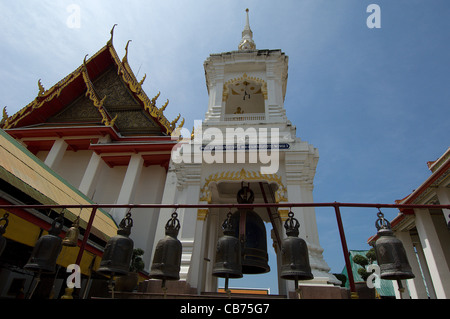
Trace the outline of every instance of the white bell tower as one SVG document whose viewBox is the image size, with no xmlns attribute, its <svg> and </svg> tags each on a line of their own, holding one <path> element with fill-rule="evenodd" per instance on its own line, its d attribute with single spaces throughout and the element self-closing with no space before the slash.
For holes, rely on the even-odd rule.
<svg viewBox="0 0 450 319">
<path fill-rule="evenodd" d="M 212 54 L 204 63 L 206 78 L 206 83 L 209 95 L 209 103 L 205 118 L 205 124 L 212 125 L 222 122 L 230 123 L 251 121 L 253 123 L 288 123 L 284 108 L 284 99 L 286 91 L 288 64 L 288 57 L 280 50 L 257 50 L 249 24 L 248 9 L 247 10 L 246 24 L 242 33 L 242 38 L 238 47 L 238 51 L 234 51 L 216 54 Z"/>
<path fill-rule="evenodd" d="M 209 98 L 208 107 L 203 121 L 196 121 L 191 139 L 185 139 L 189 132 L 182 132 L 185 144 L 172 154 L 172 162 L 168 172 L 162 203 L 199 204 L 217 204 L 236 203 L 236 194 L 244 182 L 255 192 L 255 203 L 274 202 L 284 203 L 313 202 L 313 181 L 319 156 L 316 148 L 296 136 L 296 129 L 287 118 L 284 106 L 288 74 L 288 57 L 280 50 L 256 49 L 246 9 L 246 22 L 237 51 L 211 54 L 204 63 L 206 82 Z M 189 286 L 200 292 L 217 290 L 217 280 L 212 274 L 217 240 L 222 234 L 221 226 L 226 217 L 228 209 L 178 209 L 181 226 L 179 238 L 183 246 L 181 277 Z M 300 235 L 308 244 L 310 263 L 314 279 L 303 283 L 308 285 L 329 286 L 340 283 L 332 274 L 322 255 L 323 250 L 320 245 L 314 207 L 300 208 L 291 208 L 300 223 Z M 254 209 L 272 230 L 268 238 L 274 241 L 267 246 L 271 250 L 273 246 L 277 255 L 276 266 L 270 270 L 276 275 L 280 267 L 279 243 L 285 235 L 283 224 L 290 209 L 269 210 L 265 208 Z M 155 243 L 164 235 L 164 226 L 172 211 L 167 209 L 160 212 Z M 288 291 L 294 291 L 293 283 L 279 279 L 279 293 L 288 295 Z"/>
</svg>

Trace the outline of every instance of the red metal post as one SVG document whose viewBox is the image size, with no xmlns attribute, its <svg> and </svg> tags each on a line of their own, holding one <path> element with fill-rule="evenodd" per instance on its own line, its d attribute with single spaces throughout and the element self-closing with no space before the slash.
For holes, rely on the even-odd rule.
<svg viewBox="0 0 450 319">
<path fill-rule="evenodd" d="M 84 250 L 85 250 L 85 246 L 87 242 L 93 222 L 97 209 L 97 208 L 98 207 L 94 206 L 91 212 L 90 218 L 86 227 L 86 228 L 85 232 L 83 236 L 83 240 L 75 263 L 78 265 L 80 265 L 80 264 Z"/>
<path fill-rule="evenodd" d="M 341 241 L 342 245 L 345 262 L 348 276 L 350 289 L 352 298 L 357 298 L 357 294 L 352 271 L 346 240 L 343 225 L 338 202 L 334 206 L 335 210 L 338 227 Z"/>
</svg>

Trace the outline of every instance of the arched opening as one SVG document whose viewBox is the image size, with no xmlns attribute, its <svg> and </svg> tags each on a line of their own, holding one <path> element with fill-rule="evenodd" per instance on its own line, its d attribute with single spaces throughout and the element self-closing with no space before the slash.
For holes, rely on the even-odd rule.
<svg viewBox="0 0 450 319">
<path fill-rule="evenodd" d="M 224 86 L 224 99 L 225 103 L 224 118 L 225 121 L 250 121 L 265 120 L 265 112 L 266 84 L 263 80 L 248 77 L 244 74 L 242 78 L 227 82 Z"/>
<path fill-rule="evenodd" d="M 252 209 L 263 219 L 266 231 L 267 250 L 269 261 L 270 271 L 266 273 L 256 274 L 244 274 L 243 278 L 239 279 L 230 279 L 229 288 L 240 288 L 262 290 L 267 289 L 271 286 L 273 287 L 273 281 L 278 282 L 277 270 L 278 266 L 276 253 L 272 237 L 273 227 L 271 220 L 266 208 L 262 207 Z M 215 249 L 217 241 L 223 234 L 221 226 L 230 210 L 226 208 L 210 209 L 207 220 L 208 237 L 207 244 L 208 248 L 206 249 L 208 262 L 209 265 L 206 272 L 207 283 L 206 291 L 216 291 L 220 288 L 224 288 L 224 279 L 211 276 L 215 258 Z M 211 199 L 210 203 L 237 203 L 237 194 L 242 186 L 242 181 L 220 181 L 209 185 L 211 193 Z M 260 183 L 265 181 L 250 181 L 249 186 L 254 192 L 255 198 L 254 203 L 264 203 L 265 201 L 263 192 L 260 187 Z M 270 190 L 274 193 L 278 190 L 279 185 L 273 181 L 269 183 L 265 182 Z M 230 209 L 233 214 L 237 209 Z M 278 291 L 270 291 L 270 293 L 278 293 Z M 243 183 L 247 186 L 247 181 Z"/>
</svg>

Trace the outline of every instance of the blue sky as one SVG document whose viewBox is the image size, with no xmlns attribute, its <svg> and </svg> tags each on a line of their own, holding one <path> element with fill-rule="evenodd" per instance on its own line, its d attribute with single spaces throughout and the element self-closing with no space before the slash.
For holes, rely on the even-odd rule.
<svg viewBox="0 0 450 319">
<path fill-rule="evenodd" d="M 285 106 L 288 117 L 297 128 L 297 136 L 318 148 L 320 156 L 315 179 L 314 198 L 316 202 L 344 202 L 391 203 L 406 196 L 430 175 L 425 162 L 437 159 L 449 146 L 450 122 L 448 76 L 450 72 L 449 50 L 450 38 L 450 2 L 445 0 L 350 0 L 236 1 L 173 0 L 159 1 L 0 1 L 0 47 L 2 54 L 2 66 L 0 70 L 0 107 L 7 106 L 8 115 L 12 115 L 35 98 L 38 91 L 38 78 L 47 89 L 81 65 L 85 54 L 92 56 L 107 42 L 111 27 L 117 22 L 113 43 L 119 55 L 123 57 L 126 43 L 130 40 L 128 59 L 138 79 L 147 74 L 144 89 L 150 97 L 161 91 L 160 102 L 171 100 L 165 114 L 171 120 L 181 113 L 186 119 L 185 128 L 192 128 L 194 120 L 204 119 L 208 99 L 204 75 L 203 62 L 210 54 L 237 50 L 245 20 L 245 8 L 250 8 L 250 23 L 257 49 L 280 49 L 289 56 L 289 74 Z M 316 209 L 320 240 L 326 261 L 335 273 L 345 267 L 333 210 L 329 208 Z M 366 239 L 375 233 L 376 209 L 343 209 L 342 214 L 349 249 L 367 249 Z M 379 4 L 381 11 L 381 29 L 369 29 L 366 24 L 368 4 Z M 273 293 L 277 290 L 272 271 L 268 276 L 247 278 L 249 286 L 270 287 Z M 79 27 L 70 24 L 73 5 L 79 9 Z M 389 218 L 396 216 L 396 210 L 385 210 Z"/>
</svg>

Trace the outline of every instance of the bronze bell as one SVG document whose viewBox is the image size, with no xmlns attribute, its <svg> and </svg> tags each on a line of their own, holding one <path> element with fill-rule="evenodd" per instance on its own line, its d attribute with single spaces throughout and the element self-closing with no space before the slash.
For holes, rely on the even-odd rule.
<svg viewBox="0 0 450 319">
<path fill-rule="evenodd" d="M 229 212 L 226 219 L 222 225 L 223 232 L 224 236 L 220 237 L 218 240 L 216 248 L 216 254 L 215 261 L 212 273 L 213 276 L 224 278 L 239 278 L 243 277 L 241 259 L 241 246 L 238 238 L 234 236 L 235 232 L 231 217 L 233 215 Z"/>
<path fill-rule="evenodd" d="M 285 222 L 284 226 L 286 231 L 287 238 L 284 238 L 282 242 L 281 253 L 282 264 L 281 267 L 281 273 L 280 277 L 284 279 L 297 281 L 300 280 L 309 280 L 314 278 L 310 267 L 308 250 L 306 242 L 301 238 L 298 237 L 299 233 L 299 227 L 300 225 L 297 219 L 293 217 L 295 215 L 290 211 L 288 214 L 288 218 Z"/>
<path fill-rule="evenodd" d="M 77 217 L 73 223 L 71 227 L 67 232 L 65 237 L 62 242 L 62 245 L 65 246 L 72 247 L 76 247 L 78 243 L 79 231 L 79 217 Z"/>
<path fill-rule="evenodd" d="M 235 237 L 239 238 L 241 245 L 241 252 L 242 270 L 243 274 L 255 274 L 266 273 L 270 271 L 270 267 L 268 261 L 266 231 L 264 223 L 262 219 L 257 213 L 250 209 L 240 209 L 232 215 L 232 223 L 240 226 L 235 228 Z M 254 197 L 254 192 L 247 186 L 243 186 L 237 195 L 237 201 L 241 204 L 249 204 L 253 203 Z"/>
<path fill-rule="evenodd" d="M 62 248 L 62 240 L 59 236 L 60 232 L 62 231 L 64 219 L 60 214 L 59 216 L 55 218 L 47 235 L 41 236 L 36 243 L 33 249 L 31 256 L 28 261 L 24 268 L 35 272 L 48 273 L 54 273 L 56 266 L 56 261 L 60 252 Z"/>
<path fill-rule="evenodd" d="M 128 211 L 125 217 L 121 221 L 116 236 L 110 238 L 106 245 L 98 272 L 111 277 L 116 276 L 120 276 L 128 274 L 132 256 L 134 244 L 133 240 L 129 238 L 133 224 L 130 211 Z"/>
<path fill-rule="evenodd" d="M 404 247 L 401 241 L 395 237 L 391 228 L 389 221 L 385 219 L 381 211 L 377 214 L 378 218 L 375 224 L 378 231 L 377 235 L 379 236 L 374 245 L 377 258 L 377 262 L 380 268 L 380 275 L 381 279 L 395 280 L 410 279 L 415 277 L 409 264 Z"/>
<path fill-rule="evenodd" d="M 9 215 L 9 213 L 5 213 L 1 219 L 0 217 L 0 222 L 4 221 L 5 223 L 2 225 L 0 225 L 0 256 L 1 256 L 6 246 L 6 238 L 3 237 L 3 235 L 6 231 L 9 221 L 8 219 Z"/>
<path fill-rule="evenodd" d="M 180 228 L 180 223 L 177 217 L 178 215 L 175 211 L 166 224 L 165 229 L 165 237 L 160 240 L 159 241 L 156 247 L 149 276 L 150 278 L 163 280 L 163 286 L 166 280 L 179 280 L 180 278 L 179 274 L 181 265 L 182 244 L 177 238 L 178 232 Z"/>
</svg>

